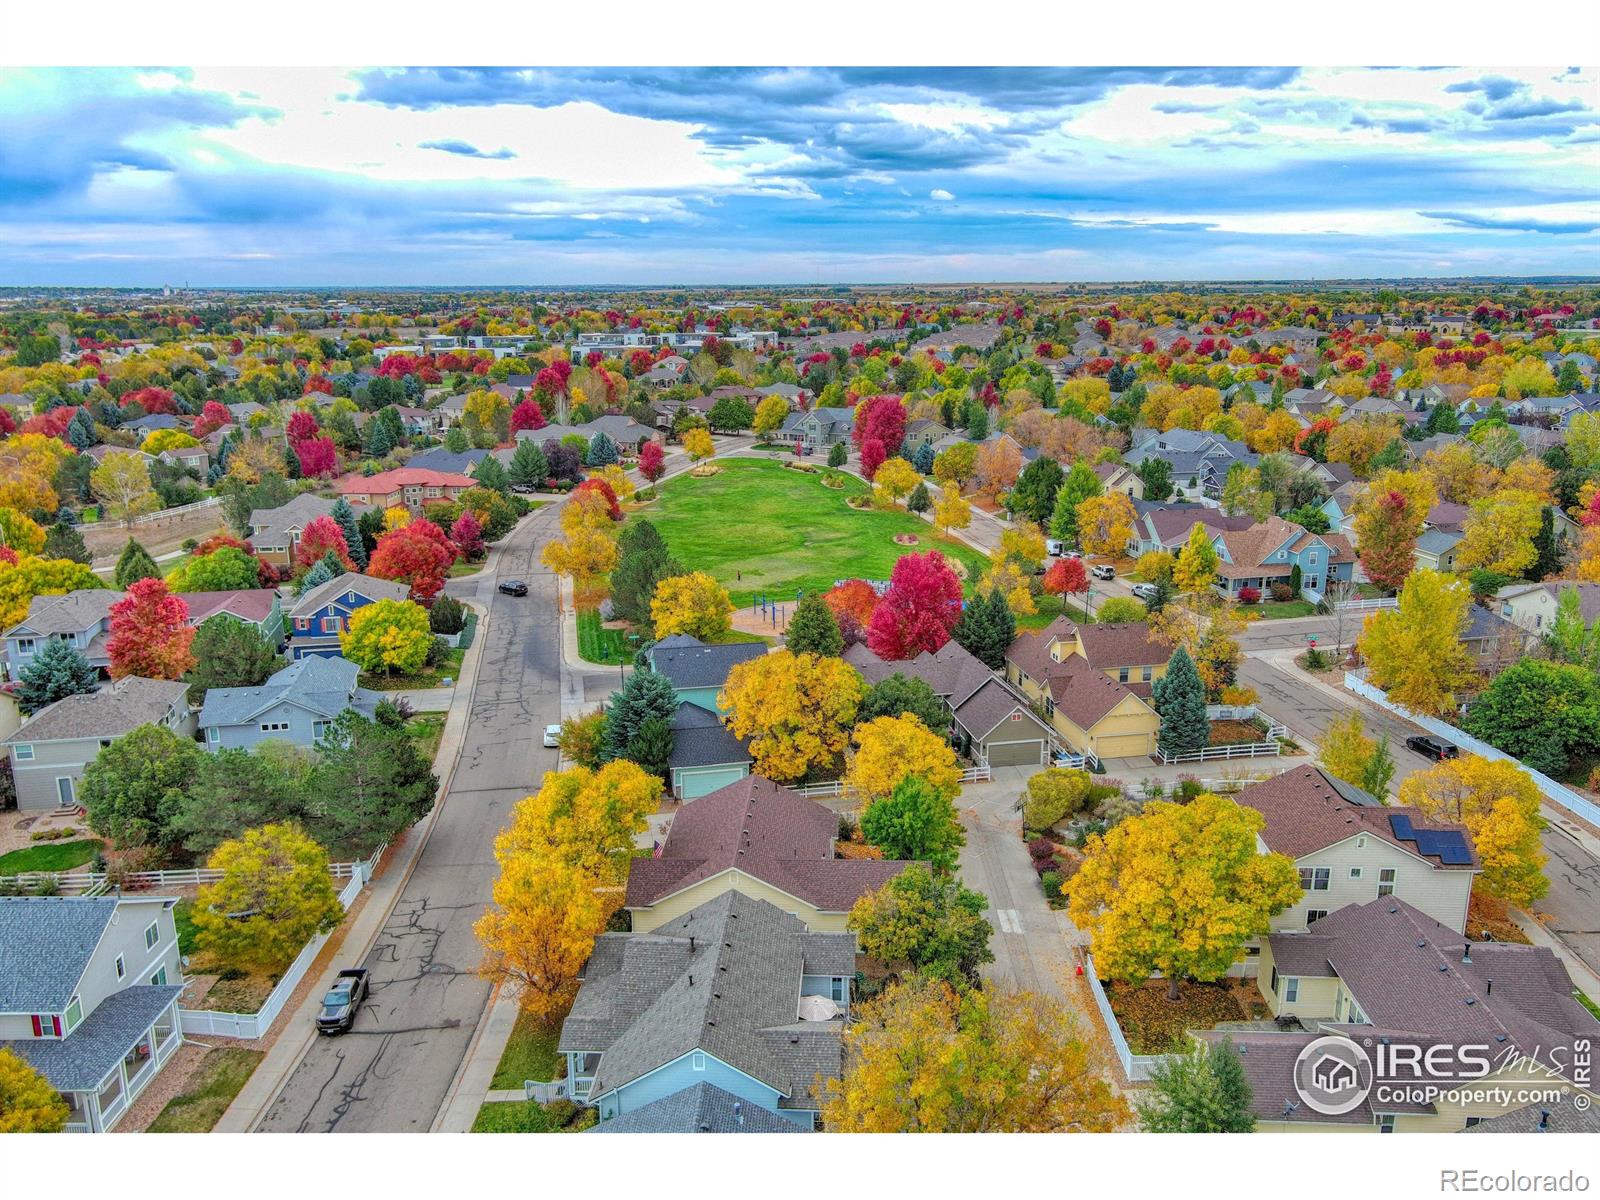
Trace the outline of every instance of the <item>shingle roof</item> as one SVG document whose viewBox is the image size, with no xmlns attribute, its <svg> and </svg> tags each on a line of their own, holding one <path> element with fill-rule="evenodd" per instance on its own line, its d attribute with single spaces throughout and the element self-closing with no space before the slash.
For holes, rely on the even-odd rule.
<svg viewBox="0 0 1600 1200">
<path fill-rule="evenodd" d="M 122 599 L 122 592 L 107 588 L 79 589 L 63 594 L 34 596 L 30 602 L 27 616 L 4 635 L 8 637 L 23 635 L 47 636 L 60 633 L 79 633 L 108 619 L 110 606 Z"/>
<path fill-rule="evenodd" d="M 460 452 L 454 452 L 440 445 L 413 456 L 408 462 L 410 466 L 450 473 L 464 474 L 474 468 L 482 459 L 490 454 L 489 449 L 470 449 Z"/>
<path fill-rule="evenodd" d="M 1052 664 L 1053 669 L 1048 678 L 1048 686 L 1056 711 L 1086 732 L 1129 697 L 1140 699 L 1133 691 L 1107 676 L 1104 671 L 1089 664 L 1081 657 L 1073 656 L 1061 664 Z"/>
<path fill-rule="evenodd" d="M 1498 1116 L 1483 1119 L 1463 1131 L 1469 1133 L 1600 1133 L 1600 1110 L 1591 1105 L 1580 1110 L 1568 1097 L 1559 1102 L 1529 1105 Z"/>
<path fill-rule="evenodd" d="M 127 676 L 94 692 L 68 696 L 38 711 L 6 740 L 5 744 L 88 738 L 115 738 L 145 724 L 161 721 L 174 705 L 184 706 L 188 686 L 182 682 Z"/>
<path fill-rule="evenodd" d="M 248 589 L 244 590 L 184 593 L 183 598 L 188 607 L 190 623 L 197 624 L 214 615 L 225 613 L 257 624 L 269 617 L 278 595 L 275 589 Z"/>
<path fill-rule="evenodd" d="M 0 899 L 0 1013 L 56 1013 L 65 1011 L 93 951 L 116 910 L 118 901 L 108 897 L 28 897 Z"/>
<path fill-rule="evenodd" d="M 936 651 L 923 653 L 910 660 L 883 660 L 860 642 L 854 645 L 843 654 L 844 660 L 855 668 L 869 684 L 876 684 L 894 675 L 924 680 L 936 695 L 946 700 L 954 708 L 962 704 L 994 677 L 990 669 L 958 643 L 952 640 Z"/>
<path fill-rule="evenodd" d="M 1023 721 L 1032 726 L 1041 738 L 1049 739 L 1050 731 L 1032 711 L 1026 700 L 1003 681 L 991 675 L 978 689 L 956 707 L 954 715 L 964 729 L 976 738 L 982 739 L 1015 712 L 1021 710 Z M 1004 740 L 1024 741 L 1028 737 L 1020 732 L 1018 736 L 1009 736 Z"/>
<path fill-rule="evenodd" d="M 800 1133 L 810 1132 L 800 1125 L 731 1094 L 712 1084 L 701 1082 L 591 1127 L 589 1133 Z"/>
<path fill-rule="evenodd" d="M 909 864 L 900 861 L 835 859 L 833 849 L 839 818 L 830 810 L 768 780 L 753 775 L 685 804 L 675 816 L 658 858 L 633 861 L 625 902 L 629 908 L 647 907 L 695 883 L 734 868 L 767 883 L 825 912 L 845 912 L 863 895 L 881 886 Z"/>
<path fill-rule="evenodd" d="M 249 521 L 253 536 L 256 540 L 275 547 L 280 543 L 276 540 L 289 528 L 302 528 L 316 517 L 330 515 L 336 501 L 305 491 L 277 508 L 252 510 Z"/>
<path fill-rule="evenodd" d="M 670 723 L 674 736 L 674 749 L 668 761 L 669 767 L 674 769 L 752 762 L 747 740 L 741 740 L 728 730 L 717 716 L 694 704 L 684 702 L 679 704 Z"/>
<path fill-rule="evenodd" d="M 0 1046 L 12 1050 L 38 1070 L 59 1092 L 95 1090 L 155 1020 L 183 990 L 181 986 L 136 985 L 120 990 L 100 1002 L 81 1025 L 63 1039 L 28 1039 L 0 1042 Z"/>
<path fill-rule="evenodd" d="M 457 473 L 407 466 L 367 476 L 357 474 L 344 477 L 338 483 L 338 490 L 344 495 L 384 494 L 408 487 L 446 487 L 469 488 L 475 485 L 471 478 Z"/>
<path fill-rule="evenodd" d="M 208 689 L 198 720 L 200 728 L 238 725 L 252 721 L 256 716 L 283 702 L 291 702 L 324 717 L 335 718 L 350 706 L 369 712 L 381 697 L 355 686 L 361 668 L 342 657 L 307 656 L 276 672 L 262 685 L 251 687 L 221 687 Z"/>
<path fill-rule="evenodd" d="M 298 598 L 291 610 L 291 616 L 305 616 L 352 590 L 372 601 L 384 599 L 405 600 L 410 592 L 405 584 L 357 573 L 346 572 L 310 590 Z"/>
<path fill-rule="evenodd" d="M 687 635 L 665 639 L 651 648 L 649 654 L 654 669 L 669 678 L 675 688 L 680 690 L 721 686 L 734 665 L 763 656 L 769 649 L 764 643 L 735 643 L 719 645 L 709 645 Z"/>
<path fill-rule="evenodd" d="M 1340 534 L 1312 535 L 1301 527 L 1273 514 L 1266 521 L 1254 524 L 1242 531 L 1227 531 L 1220 535 L 1228 556 L 1218 567 L 1218 574 L 1227 577 L 1291 574 L 1291 566 L 1288 561 L 1267 563 L 1267 557 L 1286 545 L 1299 549 L 1314 540 L 1320 540 L 1329 547 L 1329 562 L 1354 561 L 1348 543 Z"/>
<path fill-rule="evenodd" d="M 1166 664 L 1173 650 L 1153 634 L 1147 622 L 1129 622 L 1078 626 L 1077 632 L 1090 665 L 1103 669 Z"/>
</svg>

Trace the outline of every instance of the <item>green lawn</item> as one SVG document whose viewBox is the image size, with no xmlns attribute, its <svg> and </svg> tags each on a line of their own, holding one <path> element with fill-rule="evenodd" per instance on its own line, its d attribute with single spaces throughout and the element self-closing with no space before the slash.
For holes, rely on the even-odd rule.
<svg viewBox="0 0 1600 1200">
<path fill-rule="evenodd" d="M 482 1105 L 472 1127 L 473 1133 L 547 1133 L 580 1132 L 596 1123 L 596 1111 L 589 1108 L 576 1109 L 568 1102 L 559 1102 L 555 1105 L 544 1106 L 532 1101 L 490 1102 Z M 573 1120 L 569 1127 L 561 1123 L 569 1117 Z"/>
<path fill-rule="evenodd" d="M 527 1012 L 520 1011 L 490 1086 L 494 1090 L 521 1088 L 526 1080 L 551 1081 L 555 1079 L 560 1059 L 556 1052 L 561 1020 L 539 1023 Z"/>
<path fill-rule="evenodd" d="M 447 714 L 442 712 L 419 714 L 407 723 L 407 732 L 416 742 L 417 748 L 424 758 L 431 762 L 437 753 L 443 734 Z"/>
<path fill-rule="evenodd" d="M 36 872 L 62 872 L 81 866 L 91 861 L 102 845 L 99 839 L 90 839 L 41 843 L 0 856 L 0 876 Z"/>
<path fill-rule="evenodd" d="M 898 557 L 936 547 L 965 566 L 968 584 L 975 582 L 986 564 L 984 556 L 961 543 L 938 537 L 929 525 L 905 511 L 851 510 L 845 497 L 868 490 L 863 482 L 848 476 L 842 489 L 824 487 L 821 473 L 806 474 L 760 458 L 719 460 L 720 473 L 707 479 L 682 474 L 659 486 L 660 499 L 645 514 L 663 536 L 675 558 L 688 569 L 707 571 L 727 588 L 736 606 L 748 608 L 758 591 L 792 605 L 797 591 L 825 591 L 841 579 L 887 580 Z M 915 547 L 900 546 L 891 539 L 901 533 L 914 533 L 921 539 Z"/>
<path fill-rule="evenodd" d="M 169 1102 L 147 1130 L 153 1133 L 199 1133 L 211 1131 L 250 1077 L 263 1056 L 263 1052 L 234 1048 L 221 1048 L 210 1051 L 190 1079 L 188 1088 Z"/>
<path fill-rule="evenodd" d="M 197 941 L 197 930 L 193 922 L 194 899 L 185 898 L 180 900 L 174 908 L 174 916 L 178 940 L 179 954 L 188 955 L 193 954 Z"/>
<path fill-rule="evenodd" d="M 1255 611 L 1262 619 L 1290 619 L 1310 616 L 1316 614 L 1316 605 L 1309 600 L 1298 599 L 1287 601 L 1264 601 L 1252 606 L 1241 606 L 1243 612 Z"/>
<path fill-rule="evenodd" d="M 1079 624 L 1095 624 L 1095 617 L 1092 611 L 1086 616 L 1082 603 L 1083 595 L 1073 596 L 1063 604 L 1063 597 L 1043 593 L 1034 599 L 1038 612 L 1031 615 L 1019 615 L 1016 619 L 1019 633 L 1042 630 L 1064 613 L 1073 621 Z"/>
<path fill-rule="evenodd" d="M 439 687 L 443 678 L 448 677 L 453 681 L 459 680 L 465 648 L 448 648 L 443 663 L 437 667 L 426 667 L 414 674 L 390 674 L 380 671 L 362 673 L 359 678 L 360 685 L 370 689 L 384 691 L 401 691 L 429 689 Z"/>
<path fill-rule="evenodd" d="M 588 662 L 609 665 L 627 664 L 632 662 L 634 654 L 623 631 L 604 628 L 598 611 L 590 609 L 579 611 L 576 617 L 579 651 L 581 657 Z"/>
</svg>

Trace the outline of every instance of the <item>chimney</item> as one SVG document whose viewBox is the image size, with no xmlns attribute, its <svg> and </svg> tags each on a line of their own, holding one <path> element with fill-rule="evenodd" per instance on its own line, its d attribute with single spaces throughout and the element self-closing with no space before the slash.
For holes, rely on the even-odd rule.
<svg viewBox="0 0 1600 1200">
<path fill-rule="evenodd" d="M 736 1100 L 733 1106 L 733 1113 L 736 1123 L 741 1126 L 745 1123 L 742 1111 L 742 1102 Z"/>
<path fill-rule="evenodd" d="M 1540 1132 L 1547 1132 L 1549 1128 L 1550 1111 L 1542 1109 L 1540 1112 L 1540 1117 L 1537 1129 Z"/>
<path fill-rule="evenodd" d="M 691 953 L 695 952 L 696 946 L 696 941 L 695 936 L 691 934 L 689 938 L 689 942 Z"/>
</svg>

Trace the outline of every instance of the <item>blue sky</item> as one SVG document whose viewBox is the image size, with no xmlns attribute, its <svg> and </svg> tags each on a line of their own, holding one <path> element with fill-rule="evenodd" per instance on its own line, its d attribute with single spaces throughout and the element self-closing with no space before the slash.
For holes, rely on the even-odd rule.
<svg viewBox="0 0 1600 1200">
<path fill-rule="evenodd" d="M 1593 68 L 1246 68 L 296 69 L 262 68 L 8 70 L 0 73 L 0 282 L 161 285 L 717 283 L 1600 274 L 1600 72 Z"/>
</svg>

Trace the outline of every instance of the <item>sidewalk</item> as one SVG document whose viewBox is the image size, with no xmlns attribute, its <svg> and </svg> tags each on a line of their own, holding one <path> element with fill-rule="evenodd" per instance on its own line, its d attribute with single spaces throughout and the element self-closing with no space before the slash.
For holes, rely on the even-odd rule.
<svg viewBox="0 0 1600 1200">
<path fill-rule="evenodd" d="M 1575 986 L 1592 1000 L 1600 1004 L 1600 976 L 1558 939 L 1549 933 L 1533 915 L 1520 910 L 1512 909 L 1512 918 L 1534 945 L 1548 948 L 1566 968 Z"/>
</svg>

